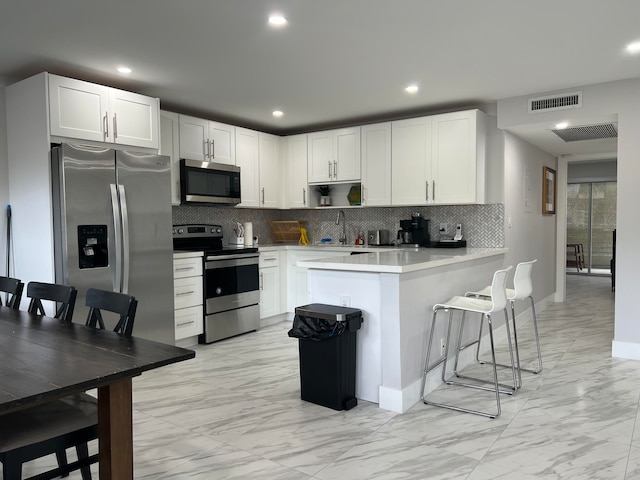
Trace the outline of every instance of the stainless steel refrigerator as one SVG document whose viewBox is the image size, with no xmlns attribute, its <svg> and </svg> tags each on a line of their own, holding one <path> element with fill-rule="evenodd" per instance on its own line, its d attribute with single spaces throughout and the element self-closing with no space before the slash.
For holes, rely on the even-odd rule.
<svg viewBox="0 0 640 480">
<path fill-rule="evenodd" d="M 132 335 L 174 345 L 172 239 L 172 223 L 170 189 L 170 162 L 168 157 L 152 154 L 128 152 L 83 145 L 63 144 L 52 148 L 52 184 L 56 282 L 71 285 L 79 289 L 73 319 L 76 323 L 84 323 L 88 312 L 85 302 L 86 291 L 89 287 L 131 294 L 139 301 Z M 108 326 L 115 326 L 115 316 L 105 320 Z"/>
</svg>

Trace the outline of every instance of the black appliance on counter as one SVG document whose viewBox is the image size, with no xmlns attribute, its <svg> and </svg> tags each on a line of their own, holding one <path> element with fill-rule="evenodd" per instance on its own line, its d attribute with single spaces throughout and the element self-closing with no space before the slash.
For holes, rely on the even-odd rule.
<svg viewBox="0 0 640 480">
<path fill-rule="evenodd" d="M 424 218 L 419 214 L 413 214 L 411 219 L 404 220 L 400 220 L 400 226 L 401 228 L 398 232 L 398 239 L 402 245 L 423 246 L 430 246 L 430 220 Z"/>
<path fill-rule="evenodd" d="M 223 231 L 220 225 L 197 224 L 193 225 L 173 225 L 173 239 L 174 251 L 204 251 L 204 301 L 205 307 L 204 332 L 199 338 L 199 343 L 209 343 L 240 334 L 257 330 L 259 326 L 259 254 L 257 248 L 231 245 L 223 245 Z"/>
</svg>

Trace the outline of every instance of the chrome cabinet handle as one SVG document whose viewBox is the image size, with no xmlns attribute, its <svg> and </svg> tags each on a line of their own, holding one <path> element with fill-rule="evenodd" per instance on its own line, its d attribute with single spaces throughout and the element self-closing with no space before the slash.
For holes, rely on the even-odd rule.
<svg viewBox="0 0 640 480">
<path fill-rule="evenodd" d="M 261 195 L 262 193 L 262 197 L 261 202 L 263 206 L 265 203 L 265 189 L 263 186 L 262 190 Z"/>
<path fill-rule="evenodd" d="M 215 146 L 213 138 L 211 141 L 210 139 L 210 146 L 211 150 L 210 157 L 211 159 L 215 159 Z"/>
<path fill-rule="evenodd" d="M 204 155 L 205 159 L 209 157 L 209 140 L 207 139 L 205 140 L 204 141 L 204 150 L 205 148 Z"/>
<path fill-rule="evenodd" d="M 434 202 L 435 200 L 435 181 L 436 180 L 432 181 L 432 195 Z"/>
<path fill-rule="evenodd" d="M 177 324 L 178 327 L 187 325 L 195 323 L 195 320 L 191 320 L 189 321 L 178 323 Z"/>
<path fill-rule="evenodd" d="M 105 112 L 105 114 L 103 118 L 103 128 L 105 135 L 106 138 L 110 137 L 109 136 L 109 129 L 108 116 L 108 112 Z"/>
<path fill-rule="evenodd" d="M 302 189 L 303 193 L 303 205 L 306 205 L 306 189 L 304 188 Z"/>
<path fill-rule="evenodd" d="M 334 163 L 334 179 L 337 179 L 337 161 L 332 162 Z"/>
<path fill-rule="evenodd" d="M 176 292 L 175 296 L 182 296 L 194 294 L 196 292 L 193 290 L 189 290 L 191 291 L 180 292 Z"/>
<path fill-rule="evenodd" d="M 260 290 L 263 290 L 263 272 L 260 272 L 259 287 Z"/>
<path fill-rule="evenodd" d="M 113 122 L 113 131 L 114 139 L 116 139 L 118 135 L 117 134 L 117 124 L 116 113 L 114 113 Z"/>
<path fill-rule="evenodd" d="M 193 270 L 196 267 L 190 266 L 192 267 L 184 267 L 176 268 L 175 270 L 176 272 L 181 271 Z"/>
<path fill-rule="evenodd" d="M 332 176 L 332 168 L 331 170 L 332 165 L 331 161 L 328 161 L 328 166 L 329 180 L 331 180 Z"/>
<path fill-rule="evenodd" d="M 361 185 L 361 204 L 364 204 L 365 200 L 365 186 L 363 185 Z"/>
<path fill-rule="evenodd" d="M 426 186 L 426 201 L 430 200 L 429 199 L 429 184 L 428 180 L 425 182 Z"/>
</svg>

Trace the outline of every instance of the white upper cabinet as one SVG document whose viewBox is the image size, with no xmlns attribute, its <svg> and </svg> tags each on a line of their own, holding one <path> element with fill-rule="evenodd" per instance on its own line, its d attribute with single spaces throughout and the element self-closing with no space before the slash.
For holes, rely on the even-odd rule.
<svg viewBox="0 0 640 480">
<path fill-rule="evenodd" d="M 307 158 L 308 153 L 307 148 L 307 134 L 288 136 L 284 140 L 286 151 L 286 167 L 287 175 L 285 208 L 306 208 L 308 205 L 308 201 Z"/>
<path fill-rule="evenodd" d="M 431 117 L 422 117 L 418 118 L 396 121 L 392 122 L 392 191 L 392 205 L 419 205 L 428 203 L 430 198 L 429 193 L 429 187 L 431 168 Z"/>
<path fill-rule="evenodd" d="M 432 176 L 433 180 L 432 195 L 434 203 L 445 204 L 458 204 L 483 203 L 485 199 L 485 154 L 486 148 L 485 115 L 477 110 L 471 110 L 432 116 Z"/>
<path fill-rule="evenodd" d="M 363 206 L 386 206 L 391 205 L 391 122 L 361 126 L 361 132 L 362 173 L 361 196 Z"/>
<path fill-rule="evenodd" d="M 308 133 L 308 183 L 324 183 L 354 181 L 360 181 L 361 174 L 360 161 L 360 127 L 354 127 L 327 131 Z"/>
<path fill-rule="evenodd" d="M 485 115 L 477 109 L 392 122 L 392 205 L 453 204 L 484 203 L 486 131 L 485 130 Z"/>
<path fill-rule="evenodd" d="M 284 173 L 282 164 L 280 158 L 280 137 L 264 133 L 259 133 L 259 164 L 260 206 L 266 208 L 281 208 L 283 203 L 282 180 L 281 180 Z"/>
<path fill-rule="evenodd" d="M 159 99 L 141 95 L 83 81 L 48 74 L 50 115 L 50 132 L 52 136 L 104 142 L 148 148 L 157 150 L 159 146 Z"/>
<path fill-rule="evenodd" d="M 259 183 L 260 179 L 259 174 L 259 132 L 239 127 L 236 127 L 235 138 L 236 165 L 240 167 L 241 191 L 241 202 L 238 206 L 245 207 L 260 207 Z"/>
<path fill-rule="evenodd" d="M 236 165 L 236 149 L 235 132 L 236 128 L 233 126 L 194 117 L 183 115 L 179 115 L 180 133 L 180 157 L 194 160 L 207 161 L 232 165 Z"/>
<path fill-rule="evenodd" d="M 160 111 L 160 147 L 159 154 L 169 156 L 171 167 L 171 197 L 173 205 L 180 205 L 181 201 L 180 196 L 180 172 L 179 139 L 179 118 L 178 114 L 172 112 Z"/>
</svg>

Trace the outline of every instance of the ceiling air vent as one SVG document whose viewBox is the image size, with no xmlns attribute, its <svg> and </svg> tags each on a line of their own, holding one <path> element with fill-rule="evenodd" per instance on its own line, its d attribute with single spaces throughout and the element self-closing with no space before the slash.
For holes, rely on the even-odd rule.
<svg viewBox="0 0 640 480">
<path fill-rule="evenodd" d="M 552 129 L 552 132 L 566 142 L 612 138 L 616 138 L 618 134 L 616 125 L 612 123 L 604 123 L 606 124 L 601 124 L 580 126 L 563 129 Z"/>
<path fill-rule="evenodd" d="M 528 102 L 529 113 L 537 113 L 578 108 L 582 107 L 582 92 L 573 92 L 547 96 L 534 98 L 530 98 Z"/>
</svg>

